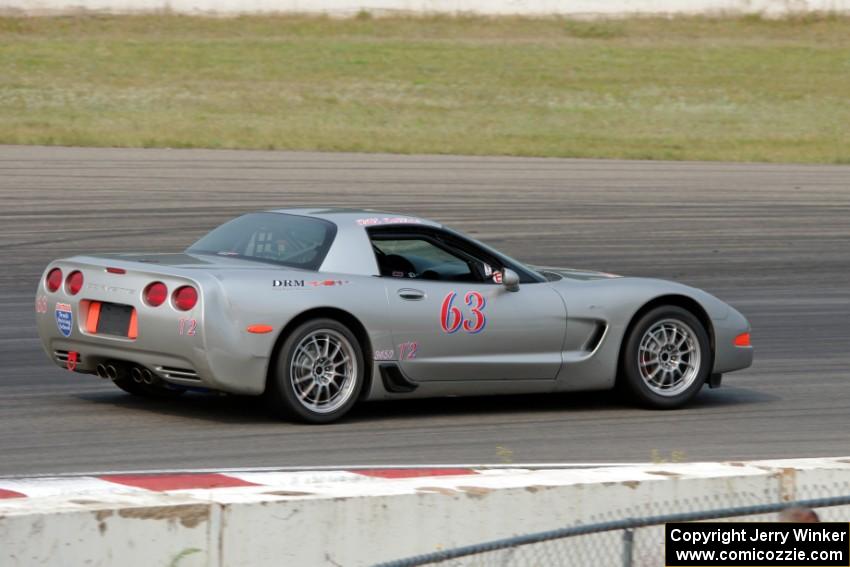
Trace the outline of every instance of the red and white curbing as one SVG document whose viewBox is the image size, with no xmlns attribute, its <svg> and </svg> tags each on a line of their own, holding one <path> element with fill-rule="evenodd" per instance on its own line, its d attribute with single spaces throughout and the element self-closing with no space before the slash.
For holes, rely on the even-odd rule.
<svg viewBox="0 0 850 567">
<path fill-rule="evenodd" d="M 118 473 L 70 476 L 18 478 L 0 478 L 0 500 L 68 495 L 140 492 L 165 492 L 228 489 L 249 487 L 274 488 L 281 490 L 300 488 L 310 485 L 334 485 L 347 486 L 354 482 L 364 482 L 373 479 L 395 480 L 408 479 L 423 479 L 474 475 L 486 471 L 457 467 L 433 468 L 369 468 L 346 470 L 308 471 L 288 471 L 250 470 L 226 472 L 173 472 L 151 473 Z"/>
<path fill-rule="evenodd" d="M 418 491 L 424 487 L 456 489 L 472 484 L 495 489 L 528 486 L 607 483 L 664 478 L 716 478 L 730 476 L 758 475 L 767 469 L 823 470 L 850 471 L 850 458 L 799 459 L 720 463 L 574 464 L 459 465 L 436 465 L 425 467 L 399 467 L 302 470 L 296 469 L 252 468 L 247 469 L 183 471 L 122 472 L 23 477 L 0 477 L 0 511 L 14 500 L 64 496 L 120 494 L 166 493 L 201 494 L 208 498 L 216 494 L 265 494 L 270 489 L 281 492 L 292 491 L 292 496 L 346 496 L 353 497 Z"/>
<path fill-rule="evenodd" d="M 457 466 L 410 468 L 350 468 L 343 470 L 294 470 L 248 469 L 224 471 L 177 471 L 0 478 L 0 565 L 137 565 L 168 564 L 213 567 L 237 565 L 369 565 L 381 561 L 520 534 L 621 517 L 827 496 L 829 490 L 850 492 L 850 458 L 711 463 L 660 463 L 616 466 L 568 465 Z"/>
</svg>

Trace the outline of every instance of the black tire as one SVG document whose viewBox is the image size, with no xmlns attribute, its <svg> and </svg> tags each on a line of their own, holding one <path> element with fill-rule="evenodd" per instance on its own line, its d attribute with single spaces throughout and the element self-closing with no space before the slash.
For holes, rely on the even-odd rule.
<svg viewBox="0 0 850 567">
<path fill-rule="evenodd" d="M 282 417 L 314 424 L 330 423 L 339 419 L 351 409 L 358 399 L 364 383 L 366 369 L 361 345 L 349 328 L 334 319 L 321 318 L 308 321 L 299 326 L 285 339 L 272 363 L 266 395 L 267 401 L 274 412 Z M 302 342 L 306 337 L 328 334 L 335 340 L 347 342 L 347 354 L 353 362 L 353 366 L 347 367 L 338 363 L 349 370 L 350 381 L 344 378 L 337 392 L 345 391 L 340 395 L 338 408 L 331 405 L 317 412 L 301 401 L 296 393 L 291 372 L 293 360 Z M 328 404 L 331 398 L 333 385 L 328 385 Z M 328 363 L 317 362 L 317 366 Z M 304 356 L 302 350 L 298 356 Z"/>
<path fill-rule="evenodd" d="M 636 323 L 627 337 L 621 353 L 620 367 L 621 371 L 619 386 L 625 396 L 643 406 L 658 409 L 675 409 L 687 404 L 700 390 L 710 375 L 713 359 L 708 333 L 700 321 L 690 312 L 680 307 L 669 305 L 655 308 L 643 315 Z M 699 348 L 698 367 L 690 384 L 686 386 L 687 381 L 683 381 L 681 391 L 666 395 L 662 395 L 653 390 L 643 377 L 640 370 L 641 362 L 639 351 L 644 335 L 663 321 L 676 321 L 682 323 L 693 332 L 693 341 Z"/>
<path fill-rule="evenodd" d="M 168 388 L 164 386 L 154 384 L 150 385 L 133 381 L 129 376 L 123 376 L 113 380 L 114 384 L 121 389 L 126 392 L 136 396 L 148 398 L 169 399 L 177 397 L 183 394 L 185 390 L 177 388 Z"/>
</svg>

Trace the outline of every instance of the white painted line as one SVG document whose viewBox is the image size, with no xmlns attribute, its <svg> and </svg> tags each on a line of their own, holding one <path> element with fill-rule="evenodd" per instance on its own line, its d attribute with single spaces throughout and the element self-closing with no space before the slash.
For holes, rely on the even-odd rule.
<svg viewBox="0 0 850 567">
<path fill-rule="evenodd" d="M 14 479 L 0 479 L 0 488 L 24 494 L 28 497 L 42 497 L 68 495 L 74 495 L 86 493 L 121 492 L 147 492 L 141 489 L 109 482 L 101 479 L 85 476 L 80 477 L 66 477 L 40 478 L 36 480 Z"/>
</svg>

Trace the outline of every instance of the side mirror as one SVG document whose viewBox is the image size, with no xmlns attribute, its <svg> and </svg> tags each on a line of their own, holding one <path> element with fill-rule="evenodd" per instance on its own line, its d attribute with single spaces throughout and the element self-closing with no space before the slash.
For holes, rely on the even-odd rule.
<svg viewBox="0 0 850 567">
<path fill-rule="evenodd" d="M 514 271 L 506 267 L 502 272 L 502 283 L 506 290 L 512 292 L 520 291 L 519 290 L 520 279 L 518 274 Z"/>
</svg>

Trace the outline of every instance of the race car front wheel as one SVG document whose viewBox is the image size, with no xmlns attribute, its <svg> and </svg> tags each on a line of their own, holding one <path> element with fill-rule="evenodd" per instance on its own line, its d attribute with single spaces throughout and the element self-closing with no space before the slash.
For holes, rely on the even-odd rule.
<svg viewBox="0 0 850 567">
<path fill-rule="evenodd" d="M 661 306 L 650 311 L 639 319 L 626 339 L 621 366 L 623 372 L 622 385 L 629 394 L 643 405 L 661 409 L 670 409 L 680 407 L 692 399 L 699 391 L 708 377 L 711 369 L 712 359 L 708 334 L 698 319 L 691 312 L 676 306 Z"/>
<path fill-rule="evenodd" d="M 351 409 L 358 397 L 364 381 L 365 367 L 362 351 L 356 337 L 346 326 L 333 319 L 315 319 L 299 326 L 285 340 L 277 356 L 274 373 L 271 377 L 267 394 L 274 409 L 287 416 L 311 423 L 328 423 L 340 418 Z"/>
</svg>

